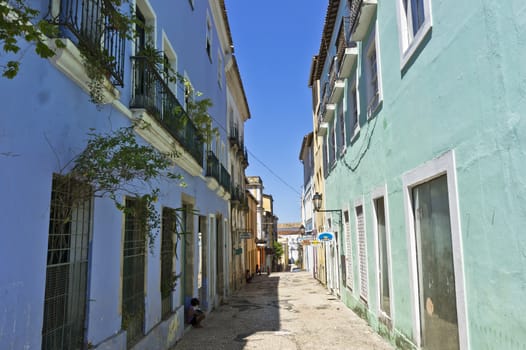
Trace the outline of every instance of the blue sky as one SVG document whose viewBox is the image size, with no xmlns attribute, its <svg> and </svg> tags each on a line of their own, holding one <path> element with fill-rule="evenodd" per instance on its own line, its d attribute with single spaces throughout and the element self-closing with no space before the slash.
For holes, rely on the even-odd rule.
<svg viewBox="0 0 526 350">
<path fill-rule="evenodd" d="M 312 130 L 311 91 L 308 87 L 308 81 L 312 57 L 318 53 L 328 1 L 316 0 L 267 0 L 263 1 L 241 0 L 225 0 L 237 60 L 252 117 L 245 124 L 245 143 L 248 149 L 249 166 L 246 171 L 247 176 L 261 176 L 264 186 L 264 193 L 272 195 L 274 200 L 274 212 L 279 218 L 280 223 L 301 221 L 301 210 L 300 203 L 303 180 L 303 169 L 298 157 L 303 136 Z"/>
</svg>

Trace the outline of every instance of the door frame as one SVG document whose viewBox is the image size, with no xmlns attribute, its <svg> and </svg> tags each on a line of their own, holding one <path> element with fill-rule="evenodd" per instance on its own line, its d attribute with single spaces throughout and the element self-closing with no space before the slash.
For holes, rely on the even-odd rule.
<svg viewBox="0 0 526 350">
<path fill-rule="evenodd" d="M 375 250 L 374 248 L 375 258 L 375 265 L 376 269 L 375 274 L 375 279 L 377 284 L 376 293 L 376 297 L 378 301 L 377 310 L 377 315 L 393 322 L 394 318 L 394 308 L 393 283 L 392 264 L 391 239 L 390 216 L 388 198 L 387 183 L 382 186 L 372 191 L 371 196 L 372 218 L 373 231 Z M 375 201 L 381 198 L 383 198 L 384 204 L 384 213 L 386 241 L 387 265 L 389 297 L 390 316 L 386 314 L 381 305 L 381 288 L 380 273 L 381 266 L 379 250 L 380 244 L 378 234 L 378 223 L 377 225 L 378 215 Z"/>
<path fill-rule="evenodd" d="M 429 181 L 445 174 L 447 179 L 448 197 L 450 216 L 451 234 L 455 279 L 459 343 L 460 349 L 469 349 L 467 314 L 467 308 L 465 294 L 465 285 L 462 240 L 461 232 L 456 171 L 456 163 L 454 150 L 450 150 L 436 158 L 429 161 L 407 172 L 402 175 L 406 233 L 408 250 L 411 299 L 413 326 L 413 337 L 417 346 L 422 347 L 421 330 L 421 323 L 419 310 L 418 279 L 416 244 L 414 225 L 414 218 L 412 204 L 412 189 L 416 186 Z"/>
</svg>

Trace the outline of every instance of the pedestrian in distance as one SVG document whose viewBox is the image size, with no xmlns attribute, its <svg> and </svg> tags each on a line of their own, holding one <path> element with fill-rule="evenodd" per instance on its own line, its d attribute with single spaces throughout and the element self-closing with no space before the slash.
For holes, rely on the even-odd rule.
<svg viewBox="0 0 526 350">
<path fill-rule="evenodd" d="M 258 264 L 256 264 L 256 274 L 261 275 L 261 271 Z"/>
</svg>

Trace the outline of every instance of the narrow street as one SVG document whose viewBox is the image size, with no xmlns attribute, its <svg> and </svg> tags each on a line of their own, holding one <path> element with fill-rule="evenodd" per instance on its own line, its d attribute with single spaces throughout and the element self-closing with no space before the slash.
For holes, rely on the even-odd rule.
<svg viewBox="0 0 526 350">
<path fill-rule="evenodd" d="M 241 349 L 304 349 L 394 349 L 388 343 L 370 329 L 366 322 L 357 316 L 332 295 L 307 272 L 283 272 L 257 276 L 223 305 L 208 316 L 203 323 L 203 328 L 190 328 L 172 350 L 199 349 L 226 349 L 230 350 Z"/>
</svg>

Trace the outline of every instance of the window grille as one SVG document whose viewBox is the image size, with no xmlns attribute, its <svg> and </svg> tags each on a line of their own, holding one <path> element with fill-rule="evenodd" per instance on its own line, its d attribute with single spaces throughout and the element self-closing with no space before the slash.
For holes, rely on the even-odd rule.
<svg viewBox="0 0 526 350">
<path fill-rule="evenodd" d="M 163 208 L 162 213 L 162 230 L 161 253 L 161 283 L 162 313 L 162 318 L 165 319 L 172 313 L 172 292 L 174 284 L 174 266 L 173 262 L 174 254 L 174 237 L 176 234 L 176 213 L 175 209 L 167 208 Z"/>
<path fill-rule="evenodd" d="M 356 221 L 358 237 L 359 261 L 360 283 L 360 297 L 367 303 L 368 297 L 367 260 L 366 241 L 364 221 L 363 212 L 363 208 L 360 204 L 360 206 L 356 207 Z"/>
<path fill-rule="evenodd" d="M 346 248 L 346 268 L 347 272 L 346 277 L 346 284 L 349 289 L 353 291 L 353 280 L 354 276 L 353 272 L 352 251 L 352 244 L 351 229 L 349 221 L 349 212 L 345 210 L 344 215 L 344 224 Z"/>
<path fill-rule="evenodd" d="M 76 350 L 85 348 L 84 324 L 85 320 L 87 280 L 88 252 L 91 227 L 91 188 L 84 184 L 59 175 L 54 175 L 52 184 L 46 278 L 44 306 L 44 316 L 42 334 L 42 350 L 69 349 Z"/>
<path fill-rule="evenodd" d="M 127 343 L 129 347 L 134 344 L 143 336 L 144 320 L 144 303 L 145 293 L 144 289 L 145 273 L 145 260 L 146 244 L 145 233 L 146 209 L 143 203 L 139 199 L 133 198 L 127 198 L 125 202 L 126 209 L 125 214 L 125 232 L 123 252 L 123 273 L 122 296 L 122 328 L 127 331 Z"/>
</svg>

